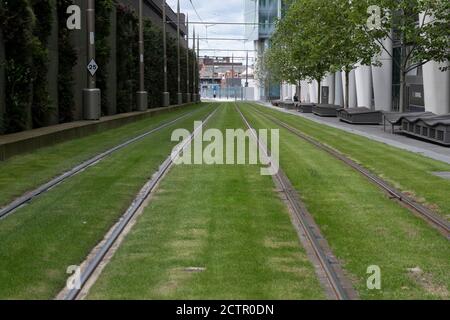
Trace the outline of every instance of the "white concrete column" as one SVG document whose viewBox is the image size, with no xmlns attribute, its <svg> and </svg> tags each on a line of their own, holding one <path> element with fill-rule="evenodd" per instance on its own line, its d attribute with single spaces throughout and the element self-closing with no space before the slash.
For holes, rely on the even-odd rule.
<svg viewBox="0 0 450 320">
<path fill-rule="evenodd" d="M 334 74 L 330 74 L 326 76 L 323 82 L 322 86 L 327 86 L 329 89 L 329 99 L 328 103 L 330 104 L 334 104 L 335 94 L 335 76 Z"/>
<path fill-rule="evenodd" d="M 344 106 L 344 95 L 343 90 L 342 77 L 341 72 L 336 72 L 335 77 L 335 90 L 334 103 L 335 105 Z"/>
<path fill-rule="evenodd" d="M 310 99 L 309 89 L 309 85 L 307 81 L 303 80 L 301 82 L 301 102 L 307 103 L 311 102 Z"/>
<path fill-rule="evenodd" d="M 313 103 L 318 103 L 318 99 L 317 95 L 318 85 L 317 81 L 313 81 L 309 83 L 309 88 L 310 102 Z"/>
<path fill-rule="evenodd" d="M 438 68 L 448 66 L 450 62 L 440 64 L 436 62 L 432 61 L 423 65 L 423 76 L 424 90 L 425 110 L 438 114 L 445 114 L 450 113 L 450 71 L 443 72 Z M 427 16 L 424 21 L 426 23 L 430 21 L 433 17 L 431 16 Z M 423 14 L 420 14 L 420 20 L 423 21 Z"/>
<path fill-rule="evenodd" d="M 393 50 L 393 44 L 391 39 L 387 38 L 383 42 L 384 49 L 380 48 L 381 52 L 379 56 L 374 59 L 382 63 L 381 67 L 376 66 L 372 66 L 372 77 L 374 94 L 375 106 L 375 110 L 392 111 L 392 84 L 393 62 L 392 58 Z"/>
<path fill-rule="evenodd" d="M 356 84 L 357 98 L 357 103 L 358 107 L 366 107 L 371 108 L 372 104 L 372 75 L 370 66 L 358 66 L 355 71 Z"/>
<path fill-rule="evenodd" d="M 355 70 L 352 70 L 349 74 L 349 108 L 353 108 L 357 107 L 357 96 L 356 85 Z M 346 85 L 345 72 L 342 72 L 342 82 L 344 90 L 343 89 L 344 95 L 344 102 L 346 98 L 346 94 L 345 89 Z"/>
<path fill-rule="evenodd" d="M 426 63 L 423 67 L 424 97 L 426 110 L 440 115 L 450 113 L 450 71 L 443 72 L 438 68 L 450 64 L 440 64 L 433 61 Z"/>
</svg>

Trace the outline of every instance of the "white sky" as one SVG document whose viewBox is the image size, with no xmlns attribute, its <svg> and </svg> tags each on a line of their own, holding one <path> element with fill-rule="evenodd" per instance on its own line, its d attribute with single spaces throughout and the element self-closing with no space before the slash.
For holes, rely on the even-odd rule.
<svg viewBox="0 0 450 320">
<path fill-rule="evenodd" d="M 205 22 L 244 22 L 244 0 L 193 0 L 191 5 L 191 0 L 180 0 L 181 12 L 189 14 L 189 20 L 199 22 L 201 18 Z M 195 25 L 196 33 L 200 33 L 200 38 L 232 38 L 243 39 L 245 26 L 236 25 L 221 25 L 211 26 L 207 28 L 203 25 Z M 254 49 L 252 42 L 234 41 L 216 41 L 212 40 L 208 41 L 200 40 L 200 49 L 233 49 L 240 50 L 245 49 L 250 50 Z M 230 56 L 233 54 L 237 57 L 245 57 L 245 52 L 204 51 L 200 51 L 201 56 L 207 55 L 212 56 Z M 166 0 L 168 5 L 176 12 L 177 6 L 177 0 Z M 196 14 L 192 7 L 192 3 L 196 8 L 200 18 Z M 190 24 L 190 34 L 192 37 L 193 26 Z M 250 57 L 255 56 L 251 53 L 248 53 Z M 192 39 L 189 45 L 192 46 Z"/>
</svg>

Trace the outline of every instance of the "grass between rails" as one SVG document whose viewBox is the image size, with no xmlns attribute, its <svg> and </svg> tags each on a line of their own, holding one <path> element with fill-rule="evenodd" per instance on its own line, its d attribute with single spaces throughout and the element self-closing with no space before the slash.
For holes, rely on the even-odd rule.
<svg viewBox="0 0 450 320">
<path fill-rule="evenodd" d="M 335 254 L 342 264 L 363 299 L 450 299 L 450 247 L 447 240 L 425 222 L 414 216 L 408 211 L 389 199 L 375 186 L 370 183 L 363 177 L 344 164 L 287 131 L 281 128 L 280 146 L 281 166 L 288 176 L 317 222 Z M 382 290 L 368 290 L 366 284 L 367 266 L 378 265 L 382 273 Z M 256 128 L 278 128 L 276 125 L 253 112 L 250 107 L 244 105 L 241 109 Z M 419 267 L 414 272 L 409 270 Z"/>
<path fill-rule="evenodd" d="M 139 135 L 159 126 L 161 123 L 169 121 L 188 112 L 198 109 L 200 105 L 196 105 L 150 117 L 118 128 L 109 130 L 82 138 L 72 140 L 53 146 L 40 149 L 32 153 L 17 156 L 0 163 L 0 207 L 5 205 L 24 193 L 37 187 L 48 181 L 52 178 L 68 170 L 86 160 L 119 144 L 131 138 Z"/>
<path fill-rule="evenodd" d="M 426 204 L 431 208 L 435 210 L 448 220 L 450 220 L 450 181 L 431 174 L 433 172 L 450 171 L 450 165 L 409 152 L 353 134 L 308 120 L 295 115 L 291 115 L 253 104 L 252 106 L 285 122 L 303 132 L 348 156 L 404 192 L 414 195 L 418 201 Z"/>
<path fill-rule="evenodd" d="M 112 155 L 97 165 L 88 169 L 40 197 L 0 223 L 0 299 L 46 299 L 53 298 L 65 284 L 67 267 L 71 265 L 79 265 L 95 245 L 103 238 L 105 234 L 129 206 L 144 183 L 148 180 L 170 153 L 175 143 L 169 141 L 174 128 L 186 128 L 192 130 L 194 120 L 202 120 L 213 108 L 207 107 L 176 124 L 162 130 Z"/>
<path fill-rule="evenodd" d="M 261 176 L 259 166 L 238 165 L 190 166 L 185 165 L 174 167 L 162 183 L 154 198 L 91 290 L 90 299 L 321 299 L 325 297 L 312 266 L 300 244 L 286 208 L 275 192 L 271 177 Z M 211 121 L 209 127 L 223 130 L 227 128 L 245 128 L 232 104 L 225 104 Z M 206 268 L 205 272 L 189 272 L 185 269 L 192 267 Z"/>
</svg>

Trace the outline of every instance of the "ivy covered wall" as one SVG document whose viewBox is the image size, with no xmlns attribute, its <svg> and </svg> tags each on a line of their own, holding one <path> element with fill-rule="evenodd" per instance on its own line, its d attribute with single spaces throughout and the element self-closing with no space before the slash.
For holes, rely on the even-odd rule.
<svg viewBox="0 0 450 320">
<path fill-rule="evenodd" d="M 80 120 L 82 115 L 81 93 L 86 81 L 86 36 L 84 30 L 68 30 L 66 26 L 67 15 L 66 10 L 69 5 L 79 4 L 84 16 L 85 0 L 2 0 L 0 4 L 0 133 L 11 133 L 58 123 L 62 123 Z M 138 21 L 136 12 L 128 7 L 122 5 L 116 0 L 96 0 L 96 61 L 99 66 L 97 77 L 97 85 L 102 91 L 102 115 L 129 112 L 135 109 L 138 86 Z M 146 88 L 149 94 L 149 107 L 160 107 L 162 102 L 163 74 L 162 29 L 146 19 L 144 28 L 145 46 L 145 74 Z M 177 103 L 177 40 L 168 34 L 167 38 L 168 74 L 168 85 L 172 104 Z M 186 93 L 186 53 L 184 47 L 181 52 L 181 62 L 182 92 Z M 195 55 L 191 50 L 190 55 L 190 92 L 192 92 L 192 68 Z M 82 17 L 82 29 L 86 18 Z"/>
</svg>

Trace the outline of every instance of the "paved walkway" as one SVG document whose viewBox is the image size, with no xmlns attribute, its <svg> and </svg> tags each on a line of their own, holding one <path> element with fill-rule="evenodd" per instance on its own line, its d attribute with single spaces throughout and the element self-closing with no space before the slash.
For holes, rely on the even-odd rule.
<svg viewBox="0 0 450 320">
<path fill-rule="evenodd" d="M 353 125 L 342 122 L 337 118 L 323 118 L 316 116 L 313 114 L 306 114 L 300 113 L 294 110 L 288 110 L 274 107 L 270 104 L 263 102 L 256 102 L 265 107 L 311 120 L 315 122 L 346 131 L 355 134 L 405 150 L 420 154 L 424 156 L 450 164 L 450 148 L 415 139 L 401 134 L 392 134 L 391 132 L 390 125 L 387 125 L 385 133 L 382 125 Z"/>
</svg>

